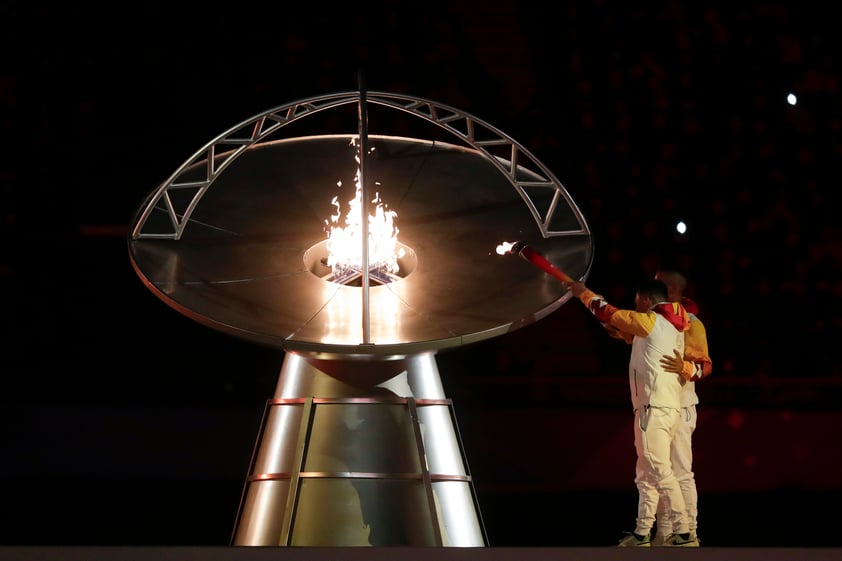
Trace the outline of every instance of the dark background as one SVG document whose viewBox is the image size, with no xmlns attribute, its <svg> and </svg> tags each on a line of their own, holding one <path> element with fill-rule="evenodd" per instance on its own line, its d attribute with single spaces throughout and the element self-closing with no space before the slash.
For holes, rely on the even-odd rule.
<svg viewBox="0 0 842 561">
<path fill-rule="evenodd" d="M 45 4 L 11 0 L 1 7 L 0 125 L 4 142 L 0 170 L 0 278 L 4 297 L 0 408 L 0 545 L 228 545 L 265 401 L 273 394 L 283 353 L 216 333 L 172 311 L 145 288 L 129 264 L 126 226 L 146 195 L 211 138 L 249 117 L 297 99 L 357 88 L 362 74 L 368 88 L 423 97 L 464 110 L 505 132 L 527 148 L 562 181 L 591 224 L 597 254 L 587 283 L 618 305 L 631 306 L 634 285 L 667 261 L 686 269 L 708 333 L 715 374 L 698 386 L 702 401 L 696 447 L 702 542 L 714 546 L 834 546 L 841 515 L 832 509 L 842 496 L 840 322 L 842 241 L 834 196 L 841 154 L 840 42 L 836 18 L 806 2 L 650 2 L 643 7 L 604 1 L 482 3 L 477 1 L 406 3 L 394 1 L 311 5 L 231 3 Z M 628 348 L 609 340 L 575 301 L 536 324 L 500 338 L 439 354 L 443 383 L 453 401 L 492 546 L 608 546 L 634 523 L 633 451 L 625 374 Z M 678 218 L 690 225 L 683 237 L 673 230 Z"/>
</svg>

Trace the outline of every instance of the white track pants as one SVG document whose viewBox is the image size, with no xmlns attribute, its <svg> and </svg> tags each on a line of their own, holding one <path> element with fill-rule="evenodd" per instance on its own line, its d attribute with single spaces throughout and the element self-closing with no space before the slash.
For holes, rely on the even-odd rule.
<svg viewBox="0 0 842 561">
<path fill-rule="evenodd" d="M 659 502 L 663 502 L 672 523 L 672 533 L 685 533 L 689 531 L 688 516 L 681 488 L 672 468 L 671 457 L 671 448 L 676 429 L 680 423 L 678 409 L 642 408 L 635 411 L 634 437 L 637 456 L 635 480 L 639 495 L 638 512 L 635 533 L 642 535 L 648 535 L 655 523 Z"/>
<path fill-rule="evenodd" d="M 682 408 L 680 418 L 672 444 L 671 453 L 672 468 L 681 488 L 687 510 L 689 530 L 697 532 L 698 503 L 698 497 L 693 468 L 692 436 L 695 430 L 697 422 L 697 416 L 696 405 Z M 658 512 L 657 535 L 661 538 L 665 538 L 673 532 L 670 515 L 664 504 L 660 502 Z"/>
</svg>

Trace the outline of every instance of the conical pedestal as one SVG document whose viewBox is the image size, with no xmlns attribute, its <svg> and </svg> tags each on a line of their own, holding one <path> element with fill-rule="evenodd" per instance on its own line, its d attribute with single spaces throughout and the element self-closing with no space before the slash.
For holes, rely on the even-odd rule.
<svg viewBox="0 0 842 561">
<path fill-rule="evenodd" d="M 233 546 L 486 546 L 487 541 L 451 403 L 445 396 L 433 352 L 392 359 L 323 359 L 287 352 L 274 397 L 267 404 L 235 526 Z"/>
</svg>

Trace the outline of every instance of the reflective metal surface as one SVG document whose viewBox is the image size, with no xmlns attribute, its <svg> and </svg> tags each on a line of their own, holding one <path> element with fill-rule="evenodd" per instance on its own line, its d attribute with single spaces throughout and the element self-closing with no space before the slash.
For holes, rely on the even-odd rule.
<svg viewBox="0 0 842 561">
<path fill-rule="evenodd" d="M 340 360 L 326 363 L 336 367 L 334 375 L 325 374 L 303 357 L 291 352 L 286 357 L 273 400 L 268 405 L 243 497 L 232 545 L 245 546 L 429 546 L 480 547 L 487 544 L 469 470 L 458 435 L 452 404 L 446 399 L 432 351 L 394 362 L 389 369 L 400 373 L 378 384 L 361 383 L 353 364 Z M 366 363 L 375 367 L 385 361 Z"/>
<path fill-rule="evenodd" d="M 378 157 L 369 163 L 369 177 L 376 182 L 382 200 L 397 212 L 398 240 L 411 249 L 415 267 L 399 281 L 370 288 L 370 340 L 363 338 L 361 288 L 331 283 L 312 271 L 310 251 L 326 238 L 325 221 L 333 211 L 331 201 L 338 193 L 337 181 L 352 184 L 356 165 L 349 145 L 350 135 L 299 138 L 264 144 L 245 152 L 220 175 L 195 208 L 180 240 L 139 238 L 130 240 L 130 257 L 139 276 L 165 303 L 199 322 L 239 337 L 288 350 L 347 355 L 391 355 L 452 347 L 495 336 L 537 320 L 561 305 L 568 296 L 563 286 L 542 271 L 515 257 L 496 255 L 495 248 L 502 241 L 523 240 L 571 276 L 581 278 L 590 268 L 593 244 L 589 233 L 544 239 L 528 207 L 503 174 L 478 152 L 444 143 L 391 137 L 371 137 Z M 164 208 L 153 210 L 147 224 L 167 214 Z M 576 227 L 572 210 L 568 220 Z"/>
</svg>

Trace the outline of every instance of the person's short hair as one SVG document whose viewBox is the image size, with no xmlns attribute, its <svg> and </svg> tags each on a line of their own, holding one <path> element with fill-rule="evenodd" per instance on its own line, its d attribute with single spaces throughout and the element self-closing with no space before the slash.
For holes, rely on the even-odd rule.
<svg viewBox="0 0 842 561">
<path fill-rule="evenodd" d="M 637 294 L 640 296 L 649 297 L 655 301 L 655 302 L 666 301 L 668 296 L 668 290 L 666 285 L 663 281 L 654 279 L 646 279 L 639 284 L 637 288 Z"/>
<path fill-rule="evenodd" d="M 669 290 L 674 290 L 679 295 L 683 295 L 686 290 L 688 283 L 687 277 L 680 269 L 674 268 L 659 268 L 655 275 L 666 284 Z"/>
</svg>

